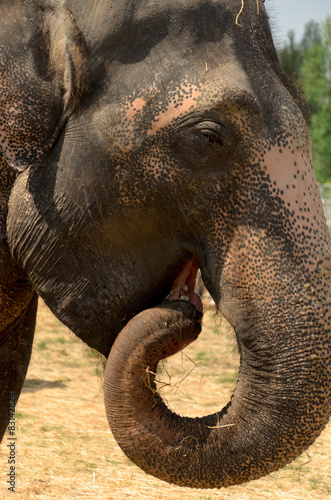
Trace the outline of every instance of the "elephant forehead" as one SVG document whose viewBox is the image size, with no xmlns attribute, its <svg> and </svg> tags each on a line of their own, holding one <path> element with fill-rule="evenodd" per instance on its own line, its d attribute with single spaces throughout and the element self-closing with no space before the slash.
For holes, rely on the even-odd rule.
<svg viewBox="0 0 331 500">
<path fill-rule="evenodd" d="M 181 118 L 194 112 L 198 113 L 201 112 L 202 116 L 208 115 L 208 111 L 214 111 L 218 108 L 221 119 L 221 114 L 225 114 L 230 111 L 234 117 L 238 112 L 238 100 L 244 101 L 247 95 L 251 95 L 253 100 L 253 92 L 247 76 L 240 66 L 234 63 L 222 64 L 221 73 L 219 69 L 209 72 L 207 61 L 206 66 L 204 70 L 204 74 L 200 74 L 199 83 L 190 83 L 188 81 L 178 85 L 174 90 L 170 90 L 169 94 L 158 100 L 150 125 L 147 131 L 147 135 L 151 136 L 171 124 L 176 124 L 177 118 Z M 234 81 L 232 76 L 234 72 L 236 76 Z"/>
<path fill-rule="evenodd" d="M 161 92 L 156 81 L 147 89 L 143 89 L 130 95 L 124 100 L 100 106 L 94 111 L 92 123 L 101 136 L 101 140 L 109 150 L 117 152 L 121 151 L 126 153 L 139 146 L 150 136 L 171 123 L 175 119 L 196 109 L 202 93 L 202 85 L 185 82 L 174 84 L 165 92 Z"/>
<path fill-rule="evenodd" d="M 166 102 L 160 100 L 159 107 L 159 112 L 153 116 L 151 124 L 147 132 L 147 136 L 153 135 L 160 130 L 171 123 L 175 119 L 196 109 L 198 101 L 202 94 L 202 89 L 195 85 L 185 84 L 178 87 L 177 92 L 174 92 Z"/>
<path fill-rule="evenodd" d="M 133 149 L 142 145 L 144 141 L 154 136 L 168 127 L 175 128 L 181 120 L 193 115 L 202 119 L 208 118 L 209 112 L 216 114 L 220 120 L 231 117 L 232 122 L 237 117 L 247 113 L 249 109 L 252 116 L 252 107 L 254 108 L 253 115 L 256 114 L 257 106 L 253 103 L 256 101 L 248 79 L 242 70 L 237 69 L 237 78 L 235 82 L 230 77 L 226 77 L 226 68 L 224 68 L 224 77 L 214 75 L 209 78 L 196 78 L 194 82 L 184 78 L 183 82 L 173 83 L 167 88 L 160 89 L 161 83 L 156 79 L 148 89 L 144 88 L 131 94 L 124 100 L 99 106 L 94 112 L 92 123 L 101 135 L 101 140 L 111 152 L 116 148 L 117 152 L 121 151 L 126 153 Z"/>
<path fill-rule="evenodd" d="M 124 105 L 125 111 L 125 119 L 127 123 L 141 122 L 143 117 L 147 127 L 147 135 L 152 135 L 158 130 L 169 124 L 175 118 L 196 108 L 198 100 L 202 93 L 202 89 L 194 84 L 184 83 L 178 85 L 177 89 L 169 92 L 169 95 L 163 95 L 159 94 L 149 97 L 148 92 L 144 92 L 141 97 L 136 97 L 132 96 Z M 122 105 L 120 105 L 120 114 L 122 114 Z"/>
<path fill-rule="evenodd" d="M 130 103 L 128 108 L 126 112 L 126 119 L 129 121 L 133 120 L 138 112 L 143 111 L 141 110 L 146 109 L 145 106 L 147 105 L 147 101 L 141 97 L 137 97 Z"/>
</svg>

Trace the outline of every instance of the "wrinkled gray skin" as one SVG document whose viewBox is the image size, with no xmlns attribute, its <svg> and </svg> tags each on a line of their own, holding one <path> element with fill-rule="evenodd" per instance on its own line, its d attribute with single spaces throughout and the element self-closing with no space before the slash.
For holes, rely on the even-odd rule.
<svg viewBox="0 0 331 500">
<path fill-rule="evenodd" d="M 172 289 L 187 284 L 187 296 L 196 304 L 193 288 L 198 264 L 204 281 L 216 304 L 235 329 L 241 358 L 240 374 L 235 392 L 227 408 L 206 420 L 178 421 L 160 404 L 157 425 L 152 425 L 154 414 L 131 397 L 135 378 L 125 390 L 130 412 L 119 399 L 113 406 L 112 369 L 107 367 L 106 405 L 108 417 L 121 446 L 142 468 L 168 481 L 191 486 L 225 486 L 260 477 L 292 460 L 311 444 L 325 426 L 330 414 L 330 240 L 313 172 L 304 104 L 280 69 L 263 4 L 252 0 L 231 0 L 125 0 L 117 1 L 77 0 L 2 0 L 0 7 L 0 212 L 0 293 L 1 433 L 6 429 L 9 392 L 19 396 L 29 362 L 35 319 L 37 294 L 42 297 L 57 317 L 89 345 L 107 357 L 117 335 L 130 353 L 139 338 L 142 346 L 156 332 L 152 351 L 171 353 L 177 335 L 184 343 L 196 337 L 195 305 L 168 306 L 166 322 L 178 328 L 163 331 L 164 309 L 147 310 L 163 302 Z M 153 464 L 145 456 L 148 447 L 140 442 L 139 426 L 152 430 Z M 131 361 L 138 371 L 150 355 L 148 347 Z M 139 313 L 143 315 L 132 327 L 135 334 L 127 339 L 127 322 Z M 118 421 L 136 430 L 129 434 L 117 429 Z M 120 363 L 116 353 L 109 358 L 109 365 Z M 179 298 L 177 289 L 170 298 Z M 152 359 L 156 366 L 159 354 Z"/>
</svg>

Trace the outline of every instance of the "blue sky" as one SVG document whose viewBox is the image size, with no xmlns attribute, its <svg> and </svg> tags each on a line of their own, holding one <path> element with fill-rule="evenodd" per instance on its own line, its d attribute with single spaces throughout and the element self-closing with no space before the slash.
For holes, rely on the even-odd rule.
<svg viewBox="0 0 331 500">
<path fill-rule="evenodd" d="M 265 4 L 271 20 L 272 29 L 277 46 L 281 45 L 286 38 L 287 32 L 292 29 L 296 35 L 296 40 L 300 41 L 304 31 L 304 25 L 312 19 L 318 22 L 325 19 L 327 15 L 331 16 L 331 0 L 265 0 Z"/>
</svg>

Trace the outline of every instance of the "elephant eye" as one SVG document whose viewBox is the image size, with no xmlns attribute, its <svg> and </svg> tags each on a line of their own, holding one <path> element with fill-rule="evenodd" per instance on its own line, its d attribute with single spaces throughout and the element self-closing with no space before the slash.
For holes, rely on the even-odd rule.
<svg viewBox="0 0 331 500">
<path fill-rule="evenodd" d="M 204 141 L 204 142 L 212 145 L 216 145 L 220 146 L 225 147 L 226 137 L 226 131 L 225 127 L 218 123 L 211 121 L 207 121 L 196 124 L 193 128 L 194 132 L 199 134 L 199 135 Z"/>
<path fill-rule="evenodd" d="M 233 145 L 235 141 L 235 132 L 230 128 L 224 125 L 216 119 L 192 115 L 183 119 L 175 131 L 172 142 L 172 150 L 177 160 L 179 160 L 190 169 L 200 169 L 216 171 L 226 171 L 230 164 L 233 157 Z"/>
<path fill-rule="evenodd" d="M 203 137 L 207 143 L 213 144 L 217 144 L 221 146 L 225 146 L 224 145 L 222 138 L 218 135 L 213 132 L 213 131 L 206 129 L 204 130 L 200 130 L 200 133 Z"/>
</svg>

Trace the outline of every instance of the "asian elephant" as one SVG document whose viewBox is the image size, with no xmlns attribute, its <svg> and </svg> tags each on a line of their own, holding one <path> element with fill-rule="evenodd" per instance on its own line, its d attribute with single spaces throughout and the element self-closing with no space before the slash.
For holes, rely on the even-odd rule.
<svg viewBox="0 0 331 500">
<path fill-rule="evenodd" d="M 9 392 L 19 396 L 29 364 L 35 321 L 38 294 L 58 318 L 82 340 L 108 358 L 104 385 L 106 412 L 114 435 L 127 455 L 146 471 L 172 483 L 194 487 L 222 487 L 258 478 L 285 465 L 309 447 L 324 428 L 330 416 L 331 243 L 313 171 L 305 103 L 281 69 L 272 40 L 265 7 L 259 0 L 0 0 L 0 154 L 1 181 L 0 258 L 0 290 L 1 434 L 7 427 Z M 194 290 L 198 268 L 216 305 L 235 329 L 240 356 L 239 378 L 229 405 L 216 414 L 194 419 L 174 415 L 155 392 L 153 377 L 158 361 L 197 338 L 201 328 L 201 302 Z"/>
</svg>

